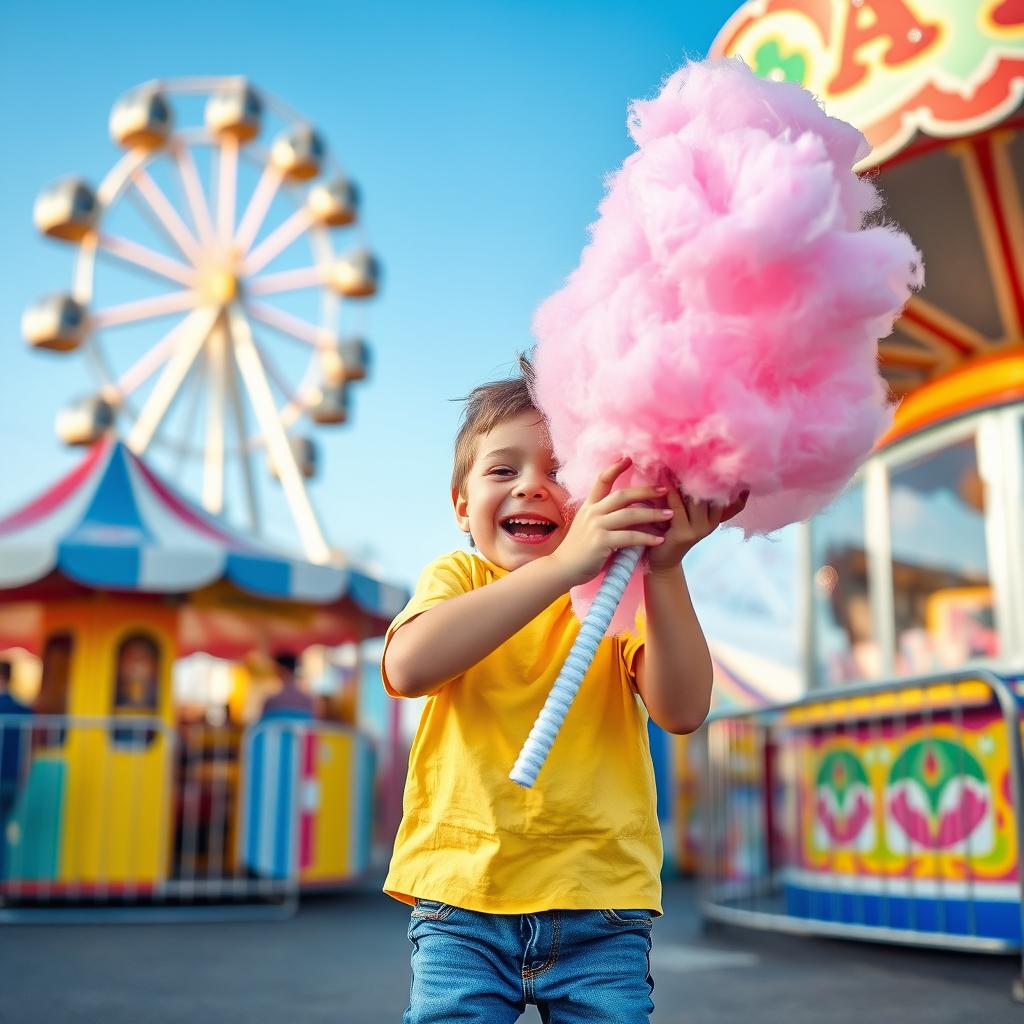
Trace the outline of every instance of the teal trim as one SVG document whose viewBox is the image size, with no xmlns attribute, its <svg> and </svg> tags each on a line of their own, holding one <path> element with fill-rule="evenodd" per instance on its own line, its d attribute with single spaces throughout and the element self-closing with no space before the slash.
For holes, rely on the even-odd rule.
<svg viewBox="0 0 1024 1024">
<path fill-rule="evenodd" d="M 18 882 L 53 881 L 59 879 L 63 820 L 66 765 L 62 759 L 52 759 L 45 757 L 35 757 L 31 764 L 25 785 L 17 800 L 7 829 L 5 878 Z"/>
</svg>

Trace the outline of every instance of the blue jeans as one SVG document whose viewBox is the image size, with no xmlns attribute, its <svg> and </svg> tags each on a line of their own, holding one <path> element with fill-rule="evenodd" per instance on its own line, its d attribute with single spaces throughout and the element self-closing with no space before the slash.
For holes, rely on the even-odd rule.
<svg viewBox="0 0 1024 1024">
<path fill-rule="evenodd" d="M 553 911 L 520 915 L 497 915 L 471 911 L 428 900 L 417 900 L 407 932 L 413 945 L 410 1002 L 403 1024 L 449 1024 L 455 1022 L 498 1024 L 517 1021 L 528 1003 L 535 1003 L 545 1024 L 576 1024 L 602 1022 L 609 1024 L 647 1024 L 653 1008 L 649 957 L 651 946 L 651 916 L 644 910 Z"/>
</svg>

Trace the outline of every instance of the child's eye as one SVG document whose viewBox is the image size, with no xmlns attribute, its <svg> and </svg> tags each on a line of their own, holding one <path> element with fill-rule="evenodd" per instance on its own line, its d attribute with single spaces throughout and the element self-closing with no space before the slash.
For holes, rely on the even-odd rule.
<svg viewBox="0 0 1024 1024">
<path fill-rule="evenodd" d="M 490 470 L 490 475 L 495 475 L 501 477 L 507 477 L 515 474 L 514 470 L 508 467 L 495 467 Z"/>
<path fill-rule="evenodd" d="M 560 467 L 555 467 L 549 470 L 548 476 L 553 480 L 557 480 L 560 471 Z"/>
</svg>

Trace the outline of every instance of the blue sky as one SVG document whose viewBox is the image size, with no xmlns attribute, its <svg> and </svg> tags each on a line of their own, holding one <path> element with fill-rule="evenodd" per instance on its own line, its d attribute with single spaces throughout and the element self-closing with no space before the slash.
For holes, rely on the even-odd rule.
<svg viewBox="0 0 1024 1024">
<path fill-rule="evenodd" d="M 6 483 L 0 509 L 21 503 L 74 463 L 80 453 L 63 448 L 54 436 L 54 416 L 63 405 L 94 386 L 84 357 L 30 352 L 18 325 L 24 306 L 41 294 L 70 287 L 74 253 L 65 245 L 42 238 L 32 226 L 33 198 L 51 180 L 75 172 L 98 184 L 120 154 L 106 130 L 111 103 L 128 88 L 151 78 L 242 73 L 314 121 L 343 166 L 362 187 L 365 229 L 386 270 L 385 285 L 365 319 L 374 358 L 373 378 L 356 389 L 351 423 L 317 431 L 324 468 L 311 493 L 331 542 L 372 558 L 389 577 L 409 583 L 425 562 L 462 542 L 450 515 L 447 484 L 459 406 L 449 400 L 508 369 L 518 350 L 529 345 L 531 313 L 576 264 L 607 175 L 631 150 L 625 126 L 627 100 L 650 94 L 686 56 L 701 57 L 736 4 L 729 2 L 631 4 L 568 0 L 502 2 L 245 4 L 180 2 L 172 7 L 109 2 L 93 4 L 61 3 L 6 5 L 0 17 L 0 87 L 4 96 L 0 217 L 7 237 L 0 296 L 4 372 L 0 376 L 0 442 Z M 294 536 L 284 504 L 275 497 L 267 507 L 272 535 L 287 542 Z"/>
</svg>

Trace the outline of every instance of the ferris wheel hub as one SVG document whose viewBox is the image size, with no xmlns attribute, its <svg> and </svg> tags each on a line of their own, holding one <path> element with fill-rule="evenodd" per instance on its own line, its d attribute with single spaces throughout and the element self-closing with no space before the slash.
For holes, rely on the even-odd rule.
<svg viewBox="0 0 1024 1024">
<path fill-rule="evenodd" d="M 227 305 L 237 298 L 240 290 L 238 276 L 233 270 L 226 268 L 216 268 L 204 275 L 201 285 L 202 293 L 208 302 L 218 305 Z"/>
</svg>

